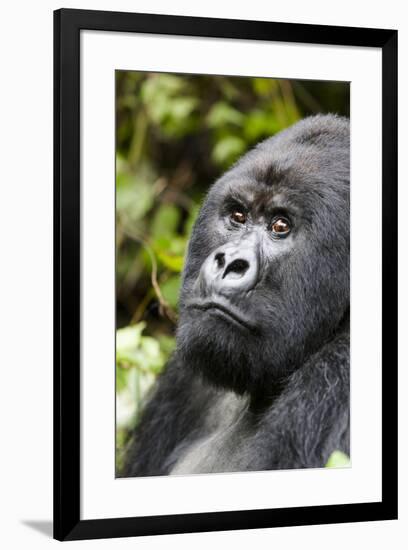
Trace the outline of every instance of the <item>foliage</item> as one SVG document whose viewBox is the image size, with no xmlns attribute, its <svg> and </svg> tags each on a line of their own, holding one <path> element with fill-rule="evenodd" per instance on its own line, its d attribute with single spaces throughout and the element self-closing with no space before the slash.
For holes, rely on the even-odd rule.
<svg viewBox="0 0 408 550">
<path fill-rule="evenodd" d="M 189 236 L 201 202 L 210 184 L 242 154 L 261 140 L 272 135 L 306 115 L 318 112 L 335 112 L 348 115 L 348 84 L 332 82 L 295 81 L 259 78 L 166 74 L 116 71 L 116 265 L 117 321 L 117 463 L 120 468 L 124 449 L 141 410 L 146 394 L 174 348 L 174 331 L 183 264 Z"/>
<path fill-rule="evenodd" d="M 348 467 L 351 465 L 350 460 L 350 458 L 344 453 L 338 450 L 335 450 L 330 456 L 326 464 L 326 468 L 343 468 Z"/>
<path fill-rule="evenodd" d="M 134 426 L 137 421 L 144 398 L 156 377 L 162 370 L 168 357 L 174 346 L 174 340 L 163 335 L 158 339 L 142 334 L 147 323 L 141 322 L 118 330 L 116 338 L 116 425 L 118 434 L 117 443 L 117 466 L 121 467 L 123 460 L 123 445 L 125 441 L 126 428 Z"/>
</svg>

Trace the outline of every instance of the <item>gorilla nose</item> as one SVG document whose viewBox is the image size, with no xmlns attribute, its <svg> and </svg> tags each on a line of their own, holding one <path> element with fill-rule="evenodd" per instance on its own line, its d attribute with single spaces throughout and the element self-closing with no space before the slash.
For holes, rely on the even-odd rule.
<svg viewBox="0 0 408 550">
<path fill-rule="evenodd" d="M 204 290 L 221 294 L 230 295 L 236 293 L 245 292 L 251 289 L 255 285 L 258 275 L 258 261 L 257 244 L 253 238 L 235 243 L 230 243 L 219 248 L 208 257 L 203 266 L 201 276 L 204 286 Z"/>
<path fill-rule="evenodd" d="M 231 261 L 225 268 L 222 275 L 222 279 L 228 278 L 234 280 L 242 278 L 248 270 L 250 266 L 248 260 L 239 258 Z M 218 253 L 215 258 L 218 265 L 221 269 L 225 266 L 225 253 Z"/>
</svg>

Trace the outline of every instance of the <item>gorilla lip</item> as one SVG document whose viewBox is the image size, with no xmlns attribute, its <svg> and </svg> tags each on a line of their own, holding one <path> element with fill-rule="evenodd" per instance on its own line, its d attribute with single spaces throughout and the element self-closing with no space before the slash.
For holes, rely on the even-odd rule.
<svg viewBox="0 0 408 550">
<path fill-rule="evenodd" d="M 226 305 L 217 301 L 207 301 L 203 302 L 191 302 L 187 307 L 204 311 L 209 311 L 214 310 L 223 314 L 223 317 L 227 317 L 242 327 L 248 330 L 254 331 L 255 327 L 245 318 L 244 318 L 236 308 L 232 306 L 229 307 Z"/>
</svg>

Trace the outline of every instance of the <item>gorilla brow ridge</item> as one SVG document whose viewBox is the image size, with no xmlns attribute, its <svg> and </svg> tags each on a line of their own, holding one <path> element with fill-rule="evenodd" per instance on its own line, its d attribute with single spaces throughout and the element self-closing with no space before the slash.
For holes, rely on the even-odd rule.
<svg viewBox="0 0 408 550">
<path fill-rule="evenodd" d="M 281 183 L 287 174 L 287 170 L 277 165 L 276 162 L 271 162 L 266 167 L 260 166 L 256 167 L 254 171 L 254 175 L 256 180 L 265 184 L 269 186 L 276 184 Z"/>
</svg>

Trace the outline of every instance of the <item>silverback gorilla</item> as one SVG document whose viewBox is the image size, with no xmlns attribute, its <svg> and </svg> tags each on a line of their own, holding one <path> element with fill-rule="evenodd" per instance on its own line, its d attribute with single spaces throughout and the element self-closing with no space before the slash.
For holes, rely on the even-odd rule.
<svg viewBox="0 0 408 550">
<path fill-rule="evenodd" d="M 349 120 L 332 115 L 320 115 L 305 119 L 257 146 L 246 154 L 212 186 L 197 219 L 190 242 L 183 276 L 176 350 L 165 371 L 160 377 L 135 433 L 123 476 L 136 476 L 322 467 L 336 448 L 349 454 Z"/>
</svg>

